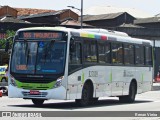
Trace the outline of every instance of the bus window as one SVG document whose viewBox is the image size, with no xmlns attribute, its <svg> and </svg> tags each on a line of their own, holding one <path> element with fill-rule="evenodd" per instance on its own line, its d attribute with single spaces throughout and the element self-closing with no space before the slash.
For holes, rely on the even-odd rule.
<svg viewBox="0 0 160 120">
<path fill-rule="evenodd" d="M 82 64 L 82 46 L 80 42 L 75 42 L 74 46 L 74 50 L 70 50 L 69 57 L 69 69 L 68 67 L 69 74 L 80 68 L 81 68 Z"/>
<path fill-rule="evenodd" d="M 98 42 L 98 51 L 99 59 L 99 63 L 110 63 L 110 43 L 107 42 L 107 43 L 103 41 L 99 41 L 101 42 Z"/>
<path fill-rule="evenodd" d="M 124 62 L 126 65 L 133 64 L 134 64 L 134 46 L 133 45 L 129 45 L 125 44 L 124 47 Z"/>
<path fill-rule="evenodd" d="M 139 45 L 135 45 L 135 58 L 136 64 L 140 65 L 144 65 L 144 47 Z"/>
<path fill-rule="evenodd" d="M 152 48 L 150 47 L 145 47 L 145 64 L 148 65 L 152 65 Z"/>
<path fill-rule="evenodd" d="M 111 46 L 112 44 L 111 50 L 112 48 L 112 63 L 115 64 L 123 64 L 123 47 L 121 43 L 112 43 Z"/>
<path fill-rule="evenodd" d="M 92 63 L 97 62 L 97 52 L 96 41 L 92 40 L 84 40 L 84 55 L 85 59 L 84 57 L 86 63 Z"/>
<path fill-rule="evenodd" d="M 69 60 L 70 64 L 81 64 L 82 63 L 81 52 L 81 43 L 75 43 L 75 46 L 74 51 L 70 51 L 70 62 Z"/>
</svg>

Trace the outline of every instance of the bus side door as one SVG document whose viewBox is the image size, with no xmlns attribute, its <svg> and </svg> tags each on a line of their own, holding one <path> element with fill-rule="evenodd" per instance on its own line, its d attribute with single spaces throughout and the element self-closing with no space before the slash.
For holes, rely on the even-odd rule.
<svg viewBox="0 0 160 120">
<path fill-rule="evenodd" d="M 76 41 L 72 44 L 75 44 L 71 47 L 73 48 L 70 48 L 69 56 L 68 77 L 68 94 L 67 98 L 70 99 L 75 99 L 81 97 L 81 91 L 82 87 L 81 83 L 82 75 L 82 45 L 81 41 Z"/>
</svg>

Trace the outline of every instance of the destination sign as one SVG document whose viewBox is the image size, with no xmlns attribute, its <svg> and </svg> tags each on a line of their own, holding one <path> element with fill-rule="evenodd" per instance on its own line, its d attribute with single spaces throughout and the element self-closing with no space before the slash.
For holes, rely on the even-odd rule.
<svg viewBox="0 0 160 120">
<path fill-rule="evenodd" d="M 26 39 L 52 39 L 50 38 L 55 39 L 62 39 L 62 33 L 60 32 L 30 32 L 26 31 L 28 32 L 20 32 L 19 34 L 19 38 Z"/>
</svg>

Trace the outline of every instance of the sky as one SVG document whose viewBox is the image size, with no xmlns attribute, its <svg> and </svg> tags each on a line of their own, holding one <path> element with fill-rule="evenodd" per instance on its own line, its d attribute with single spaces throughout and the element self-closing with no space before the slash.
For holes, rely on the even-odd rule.
<svg viewBox="0 0 160 120">
<path fill-rule="evenodd" d="M 81 1 L 83 1 L 83 9 L 86 9 L 93 6 L 104 6 L 102 5 L 117 7 L 124 8 L 122 7 L 128 8 L 132 8 L 136 9 L 141 10 L 149 14 L 154 16 L 155 15 L 160 13 L 160 0 L 0 0 L 0 5 L 2 6 L 7 5 L 12 7 L 23 8 L 30 8 L 45 9 L 60 10 L 64 9 L 68 9 L 67 5 L 68 6 L 74 6 L 77 8 L 81 8 Z"/>
</svg>

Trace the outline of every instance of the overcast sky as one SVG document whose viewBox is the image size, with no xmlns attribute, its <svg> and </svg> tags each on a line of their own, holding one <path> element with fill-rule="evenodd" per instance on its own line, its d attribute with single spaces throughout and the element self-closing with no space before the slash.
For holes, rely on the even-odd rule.
<svg viewBox="0 0 160 120">
<path fill-rule="evenodd" d="M 83 0 L 83 4 L 84 8 L 85 9 L 92 6 L 99 6 L 103 5 L 117 7 L 134 8 L 140 10 L 141 10 L 148 13 L 148 14 L 155 15 L 159 13 L 160 13 L 160 0 Z M 30 8 L 47 9 L 57 10 L 66 9 L 68 5 L 73 6 L 74 6 L 78 8 L 82 7 L 81 6 L 81 0 L 0 0 L 0 4 L 1 6 L 6 5 L 13 7 L 24 8 Z"/>
</svg>

